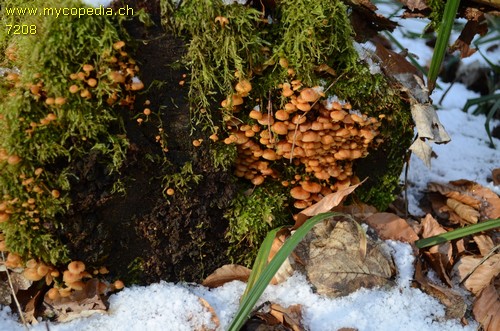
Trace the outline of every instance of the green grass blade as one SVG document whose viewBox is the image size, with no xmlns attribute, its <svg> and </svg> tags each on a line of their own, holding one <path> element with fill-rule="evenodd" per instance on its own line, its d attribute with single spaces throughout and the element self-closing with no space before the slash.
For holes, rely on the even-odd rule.
<svg viewBox="0 0 500 331">
<path fill-rule="evenodd" d="M 485 128 L 489 138 L 490 142 L 490 147 L 492 148 L 496 148 L 494 143 L 493 142 L 492 136 L 490 131 L 490 127 L 489 125 L 491 120 L 498 110 L 499 110 L 500 106 L 500 99 L 498 99 L 494 104 L 490 110 L 487 116 L 487 118 L 485 122 Z"/>
<path fill-rule="evenodd" d="M 472 106 L 492 100 L 496 100 L 500 99 L 500 94 L 492 94 L 484 96 L 481 97 L 468 99 L 465 105 L 464 104 L 463 112 L 468 112 L 468 109 Z"/>
<path fill-rule="evenodd" d="M 414 244 L 419 248 L 423 248 L 443 243 L 452 240 L 457 239 L 480 232 L 500 227 L 500 219 L 492 219 L 487 221 L 468 226 L 435 236 L 418 240 Z"/>
<path fill-rule="evenodd" d="M 242 296 L 240 302 L 242 302 L 249 292 L 253 287 L 258 278 L 262 273 L 263 269 L 267 266 L 267 259 L 269 255 L 274 239 L 277 233 L 282 227 L 278 228 L 273 230 L 269 232 L 262 243 L 260 247 L 256 258 L 253 265 L 251 273 L 249 277 L 245 291 Z"/>
<path fill-rule="evenodd" d="M 440 26 L 436 43 L 428 74 L 428 83 L 429 95 L 433 91 L 440 69 L 443 60 L 448 46 L 448 42 L 455 19 L 456 15 L 460 2 L 459 0 L 448 0 L 445 6 L 443 18 Z"/>
<path fill-rule="evenodd" d="M 347 216 L 341 213 L 327 212 L 314 216 L 303 224 L 293 235 L 288 238 L 269 264 L 265 267 L 252 288 L 243 299 L 237 312 L 228 330 L 231 331 L 239 331 L 247 319 L 251 311 L 269 283 L 284 261 L 297 245 L 314 225 L 328 218 L 336 216 Z"/>
</svg>

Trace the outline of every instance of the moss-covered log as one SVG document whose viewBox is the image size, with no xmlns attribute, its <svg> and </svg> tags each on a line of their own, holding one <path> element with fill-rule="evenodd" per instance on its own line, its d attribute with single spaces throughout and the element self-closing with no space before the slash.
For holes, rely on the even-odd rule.
<svg viewBox="0 0 500 331">
<path fill-rule="evenodd" d="M 265 11 L 237 4 L 225 5 L 219 0 L 184 0 L 179 7 L 168 0 L 148 1 L 116 0 L 114 8 L 129 6 L 137 13 L 127 21 L 114 17 L 50 18 L 36 18 L 41 40 L 36 44 L 22 38 L 4 38 L 0 44 L 2 48 L 1 66 L 9 69 L 0 79 L 2 98 L 0 104 L 1 183 L 4 222 L 0 223 L 3 244 L 13 257 L 32 258 L 63 269 L 69 260 L 83 260 L 91 271 L 107 265 L 112 277 L 122 277 L 129 282 L 154 282 L 160 279 L 198 281 L 222 264 L 233 261 L 249 264 L 268 229 L 293 222 L 293 213 L 331 191 L 369 176 L 368 180 L 357 193 L 359 199 L 385 210 L 395 195 L 405 155 L 413 133 L 409 110 L 400 92 L 392 87 L 386 77 L 361 60 L 353 40 L 348 6 L 339 0 L 283 0 Z M 309 185 L 313 188 L 302 200 L 292 197 L 289 191 Z M 51 0 L 53 6 L 78 6 L 73 1 Z M 32 2 L 9 0 L 8 5 L 28 5 Z"/>
</svg>

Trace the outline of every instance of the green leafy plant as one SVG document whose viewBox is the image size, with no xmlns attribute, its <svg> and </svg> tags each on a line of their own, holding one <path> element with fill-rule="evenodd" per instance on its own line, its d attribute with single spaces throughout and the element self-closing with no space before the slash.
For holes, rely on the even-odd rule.
<svg viewBox="0 0 500 331">
<path fill-rule="evenodd" d="M 468 226 L 445 233 L 427 238 L 421 239 L 415 242 L 415 245 L 419 248 L 423 248 L 443 243 L 449 241 L 461 238 L 472 235 L 476 233 L 485 231 L 497 228 L 500 228 L 500 219 L 492 219 L 487 221 Z"/>
<path fill-rule="evenodd" d="M 267 265 L 267 259 L 273 241 L 277 233 L 281 228 L 273 229 L 267 236 L 262 244 L 255 262 L 244 294 L 242 297 L 239 308 L 228 330 L 231 331 L 238 331 L 243 325 L 248 318 L 251 311 L 269 283 L 282 264 L 304 237 L 312 228 L 316 224 L 326 219 L 338 216 L 349 216 L 341 213 L 331 212 L 325 212 L 317 215 L 311 218 L 295 231 L 295 233 L 288 238 L 280 249 Z"/>
</svg>

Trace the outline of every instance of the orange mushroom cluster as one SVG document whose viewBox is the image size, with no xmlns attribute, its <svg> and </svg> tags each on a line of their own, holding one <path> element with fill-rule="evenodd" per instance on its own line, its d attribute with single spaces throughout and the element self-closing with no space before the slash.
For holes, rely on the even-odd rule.
<svg viewBox="0 0 500 331">
<path fill-rule="evenodd" d="M 89 99 L 100 93 L 96 90 L 100 81 L 105 81 L 106 84 L 117 85 L 123 85 L 127 91 L 137 91 L 144 88 L 144 84 L 139 80 L 134 78 L 139 70 L 135 60 L 129 57 L 127 52 L 122 50 L 126 43 L 122 41 L 118 41 L 113 44 L 113 54 L 103 54 L 105 64 L 100 68 L 96 68 L 90 64 L 84 64 L 79 72 L 72 73 L 69 78 L 73 81 L 68 91 L 73 94 L 79 93 L 81 98 Z M 117 89 L 110 94 L 105 96 L 108 104 L 111 105 L 120 100 L 120 105 L 132 106 L 135 99 L 131 93 L 123 97 L 119 96 Z"/>
<path fill-rule="evenodd" d="M 25 278 L 31 281 L 38 281 L 44 278 L 47 285 L 52 284 L 54 278 L 60 276 L 59 272 L 54 268 L 49 266 L 42 262 L 38 262 L 33 259 L 31 259 L 26 262 L 26 268 L 22 271 Z"/>
<path fill-rule="evenodd" d="M 272 167 L 274 161 L 283 160 L 304 166 L 306 174 L 316 178 L 317 183 L 310 180 L 300 181 L 301 177 L 292 183 L 300 182 L 300 186 L 293 187 L 290 193 L 298 201 L 305 201 L 294 205 L 298 208 L 305 208 L 321 195 L 345 187 L 358 180 L 353 174 L 352 165 L 354 160 L 364 157 L 368 154 L 368 148 L 373 145 L 381 124 L 378 119 L 354 111 L 349 103 L 321 101 L 324 95 L 319 88 L 304 87 L 299 79 L 280 85 L 282 95 L 285 101 L 282 109 L 264 112 L 257 108 L 252 109 L 249 114 L 250 120 L 245 123 L 233 116 L 225 119 L 230 134 L 224 143 L 237 145 L 236 176 L 251 180 L 254 185 L 261 185 L 267 177 L 278 178 L 279 174 Z M 233 107 L 241 107 L 243 100 L 232 98 Z M 230 103 L 228 98 L 226 104 Z"/>
</svg>

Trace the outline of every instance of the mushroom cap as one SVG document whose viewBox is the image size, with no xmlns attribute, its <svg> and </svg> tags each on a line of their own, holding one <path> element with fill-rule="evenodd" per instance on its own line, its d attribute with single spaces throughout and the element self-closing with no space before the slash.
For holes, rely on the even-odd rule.
<svg viewBox="0 0 500 331">
<path fill-rule="evenodd" d="M 259 111 L 254 109 L 255 110 L 250 111 L 249 116 L 250 118 L 258 120 L 262 119 L 262 114 L 263 116 L 262 112 Z"/>
<path fill-rule="evenodd" d="M 305 190 L 300 186 L 296 186 L 290 190 L 290 193 L 293 198 L 299 200 L 305 200 L 309 198 L 310 197 L 310 193 Z"/>
<path fill-rule="evenodd" d="M 318 142 L 322 139 L 321 138 L 318 133 L 317 133 L 313 131 L 307 131 L 303 133 L 302 140 L 304 142 Z"/>
<path fill-rule="evenodd" d="M 282 135 L 286 135 L 288 132 L 288 125 L 282 122 L 277 122 L 272 125 L 272 130 L 277 134 Z"/>
<path fill-rule="evenodd" d="M 243 94 L 247 94 L 252 90 L 252 86 L 250 82 L 247 80 L 241 80 L 236 84 L 235 89 L 238 93 Z"/>
<path fill-rule="evenodd" d="M 45 277 L 38 274 L 36 269 L 32 268 L 25 268 L 23 272 L 23 276 L 27 279 L 31 281 L 38 281 Z"/>
<path fill-rule="evenodd" d="M 74 274 L 79 274 L 85 271 L 85 264 L 81 261 L 73 261 L 68 264 L 68 271 L 69 271 Z"/>
<path fill-rule="evenodd" d="M 318 100 L 320 96 L 318 92 L 315 89 L 311 88 L 305 88 L 300 92 L 300 96 L 304 101 L 309 102 L 314 102 Z"/>
<path fill-rule="evenodd" d="M 264 181 L 264 176 L 260 175 L 258 176 L 257 176 L 252 179 L 251 180 L 252 184 L 257 185 L 261 185 Z"/>
<path fill-rule="evenodd" d="M 310 205 L 308 201 L 303 200 L 299 200 L 294 202 L 294 207 L 298 209 L 304 209 L 308 207 Z"/>
<path fill-rule="evenodd" d="M 70 270 L 65 270 L 63 273 L 63 280 L 65 283 L 69 283 L 77 281 L 82 279 L 82 276 L 79 274 L 75 274 L 69 271 Z"/>
<path fill-rule="evenodd" d="M 311 105 L 307 102 L 303 102 L 301 103 L 297 103 L 296 107 L 300 110 L 306 112 L 310 110 L 311 109 Z"/>
<path fill-rule="evenodd" d="M 273 161 L 277 159 L 277 156 L 275 151 L 271 149 L 267 149 L 263 151 L 263 155 L 262 156 L 263 158 L 268 160 Z"/>
<path fill-rule="evenodd" d="M 284 121 L 288 120 L 290 115 L 284 110 L 279 109 L 275 114 L 276 119 L 283 121 Z"/>
<path fill-rule="evenodd" d="M 317 193 L 321 192 L 322 187 L 323 186 L 318 183 L 309 181 L 305 181 L 301 182 L 301 187 L 306 191 L 310 193 Z"/>
</svg>

